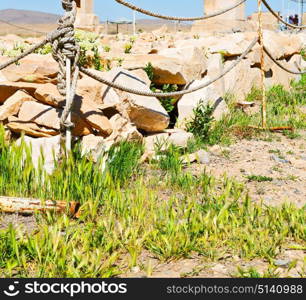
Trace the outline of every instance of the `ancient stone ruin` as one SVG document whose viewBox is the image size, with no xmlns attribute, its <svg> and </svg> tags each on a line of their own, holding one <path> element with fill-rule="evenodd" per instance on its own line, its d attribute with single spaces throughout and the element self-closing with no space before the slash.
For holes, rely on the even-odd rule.
<svg viewBox="0 0 306 300">
<path fill-rule="evenodd" d="M 77 0 L 78 11 L 75 26 L 76 28 L 81 29 L 92 31 L 95 31 L 100 22 L 99 17 L 94 14 L 94 1 L 92 0 Z"/>
<path fill-rule="evenodd" d="M 224 14 L 212 18 L 204 21 L 199 21 L 194 23 L 193 31 L 199 31 L 203 30 L 208 31 L 230 31 L 234 30 L 241 31 L 245 29 L 246 24 L 245 19 L 246 21 L 245 8 L 245 2 L 236 8 Z M 204 0 L 204 14 L 206 15 L 214 13 L 219 10 L 225 8 L 229 7 L 237 3 L 237 0 L 230 0 L 226 1 L 220 0 Z"/>
</svg>

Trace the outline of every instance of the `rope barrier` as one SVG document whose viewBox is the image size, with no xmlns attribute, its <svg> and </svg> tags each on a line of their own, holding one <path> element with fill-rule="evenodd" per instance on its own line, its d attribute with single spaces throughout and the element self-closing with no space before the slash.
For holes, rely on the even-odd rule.
<svg viewBox="0 0 306 300">
<path fill-rule="evenodd" d="M 262 2 L 271 13 L 281 22 L 289 27 L 296 29 L 305 29 L 306 27 L 306 26 L 299 26 L 292 24 L 289 23 L 285 21 L 280 17 L 278 13 L 273 10 L 271 6 L 270 6 L 266 0 L 262 0 Z"/>
<path fill-rule="evenodd" d="M 80 71 L 85 74 L 98 81 L 111 87 L 128 93 L 149 97 L 154 97 L 163 98 L 183 96 L 183 95 L 192 93 L 204 88 L 210 85 L 216 81 L 223 77 L 228 73 L 241 62 L 252 49 L 258 41 L 258 38 L 255 38 L 248 47 L 234 63 L 223 71 L 222 73 L 211 80 L 196 87 L 189 89 L 176 92 L 166 93 L 157 93 L 142 91 L 130 88 L 124 86 L 105 79 L 91 71 L 85 68 L 80 66 Z"/>
<path fill-rule="evenodd" d="M 34 52 L 38 49 L 44 46 L 45 44 L 50 43 L 57 39 L 61 36 L 66 34 L 69 30 L 67 29 L 63 29 L 59 31 L 56 30 L 47 35 L 47 36 L 44 40 L 39 43 L 28 49 L 18 56 L 11 59 L 4 63 L 0 64 L 0 71 L 5 68 L 12 64 L 16 63 L 23 58 Z"/>
<path fill-rule="evenodd" d="M 261 83 L 262 103 L 262 107 L 261 111 L 262 117 L 262 128 L 266 128 L 267 126 L 267 99 L 266 95 L 265 76 L 265 70 L 264 49 L 263 29 L 262 18 L 262 0 L 258 0 L 257 2 L 258 6 L 258 36 L 260 48 L 260 63 Z"/>
<path fill-rule="evenodd" d="M 141 13 L 146 15 L 162 19 L 176 21 L 193 21 L 204 20 L 218 16 L 223 14 L 234 9 L 242 4 L 246 2 L 246 0 L 241 0 L 235 4 L 230 7 L 223 9 L 211 14 L 202 16 L 200 17 L 183 17 L 167 16 L 152 12 L 138 7 L 123 0 L 115 0 L 116 2 L 129 8 L 133 10 Z"/>
<path fill-rule="evenodd" d="M 295 75 L 302 75 L 306 74 L 306 71 L 302 71 L 300 72 L 291 70 L 283 65 L 275 59 L 266 47 L 264 45 L 264 50 L 265 52 L 274 63 L 282 69 L 287 72 Z"/>
<path fill-rule="evenodd" d="M 275 59 L 263 43 L 262 28 L 262 18 L 261 3 L 265 4 L 269 11 L 282 22 L 290 27 L 300 29 L 306 28 L 306 26 L 296 26 L 283 21 L 273 9 L 269 5 L 266 0 L 258 0 L 259 12 L 259 37 L 256 37 L 242 54 L 230 66 L 223 70 L 221 74 L 208 81 L 193 88 L 181 90 L 182 91 L 167 93 L 157 93 L 139 90 L 127 87 L 108 80 L 98 75 L 92 71 L 83 67 L 78 64 L 80 53 L 80 48 L 75 39 L 74 25 L 76 17 L 77 9 L 75 0 L 61 0 L 63 9 L 65 10 L 64 16 L 59 20 L 57 29 L 48 34 L 44 40 L 30 48 L 18 56 L 0 65 L 1 70 L 25 57 L 48 43 L 52 43 L 53 49 L 53 58 L 59 63 L 58 82 L 58 89 L 61 95 L 66 97 L 66 104 L 61 117 L 61 129 L 62 139 L 64 136 L 64 131 L 66 131 L 66 150 L 71 150 L 71 130 L 74 125 L 71 121 L 71 112 L 76 91 L 77 82 L 80 72 L 108 86 L 118 90 L 137 95 L 162 98 L 177 97 L 192 93 L 209 86 L 226 75 L 240 63 L 254 47 L 259 40 L 262 49 L 261 66 L 263 70 L 263 51 L 267 54 L 273 62 L 285 71 L 289 73 L 299 75 L 306 74 L 306 71 L 298 72 L 288 69 Z M 231 7 L 219 11 L 212 14 L 201 17 L 187 18 L 174 17 L 166 16 L 151 12 L 135 6 L 123 0 L 115 0 L 119 3 L 132 9 L 150 16 L 169 20 L 186 21 L 204 20 L 210 18 L 223 14 L 237 7 L 247 0 L 240 1 Z M 263 116 L 263 128 L 266 121 L 265 115 Z"/>
<path fill-rule="evenodd" d="M 65 11 L 64 16 L 59 20 L 58 24 L 59 26 L 57 30 L 60 31 L 64 29 L 68 30 L 64 35 L 53 41 L 53 58 L 59 63 L 59 71 L 57 77 L 57 87 L 60 94 L 66 97 L 66 104 L 60 120 L 60 128 L 62 140 L 66 142 L 66 150 L 68 153 L 71 149 L 71 131 L 74 125 L 71 121 L 71 113 L 73 104 L 73 100 L 75 96 L 77 83 L 79 74 L 78 62 L 80 54 L 80 47 L 76 42 L 75 37 L 74 24 L 76 19 L 77 7 L 75 0 L 62 0 L 62 6 Z M 71 81 L 71 73 L 72 77 L 72 84 Z"/>
</svg>

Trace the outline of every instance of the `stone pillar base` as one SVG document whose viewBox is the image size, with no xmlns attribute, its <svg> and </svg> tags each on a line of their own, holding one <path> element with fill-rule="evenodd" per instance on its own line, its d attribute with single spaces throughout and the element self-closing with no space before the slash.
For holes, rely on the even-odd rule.
<svg viewBox="0 0 306 300">
<path fill-rule="evenodd" d="M 99 17 L 93 14 L 85 13 L 78 13 L 76 18 L 75 27 L 75 28 L 79 29 L 92 31 L 96 31 L 100 23 Z"/>
</svg>

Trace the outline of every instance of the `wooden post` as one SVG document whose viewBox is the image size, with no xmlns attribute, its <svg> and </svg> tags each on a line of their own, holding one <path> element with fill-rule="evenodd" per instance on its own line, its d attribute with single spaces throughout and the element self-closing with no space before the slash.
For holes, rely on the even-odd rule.
<svg viewBox="0 0 306 300">
<path fill-rule="evenodd" d="M 260 61 L 261 67 L 261 78 L 262 98 L 262 128 L 265 129 L 267 128 L 267 107 L 266 96 L 265 77 L 265 73 L 264 48 L 263 30 L 262 17 L 262 0 L 258 0 L 258 31 L 259 41 L 261 53 L 261 57 Z"/>
<path fill-rule="evenodd" d="M 136 33 L 136 12 L 137 11 L 133 10 L 133 34 L 135 37 Z"/>
<path fill-rule="evenodd" d="M 0 197 L 0 211 L 7 213 L 17 213 L 26 215 L 30 215 L 36 212 L 43 212 L 52 211 L 62 213 L 68 212 L 72 217 L 77 217 L 79 212 L 80 204 L 76 202 L 57 201 L 45 200 L 45 201 L 38 199 L 23 198 L 9 197 Z"/>
</svg>

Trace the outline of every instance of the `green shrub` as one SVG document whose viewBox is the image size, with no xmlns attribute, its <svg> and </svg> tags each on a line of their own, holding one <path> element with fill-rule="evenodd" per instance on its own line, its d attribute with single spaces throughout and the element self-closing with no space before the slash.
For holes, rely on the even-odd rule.
<svg viewBox="0 0 306 300">
<path fill-rule="evenodd" d="M 194 115 L 191 121 L 188 122 L 186 126 L 188 131 L 192 133 L 203 141 L 207 140 L 208 138 L 210 129 L 212 125 L 212 121 L 215 119 L 212 116 L 214 110 L 212 106 L 204 104 L 205 103 L 201 100 L 193 111 Z"/>
</svg>

